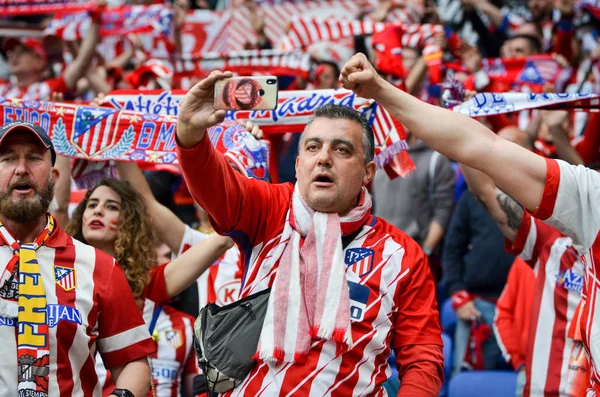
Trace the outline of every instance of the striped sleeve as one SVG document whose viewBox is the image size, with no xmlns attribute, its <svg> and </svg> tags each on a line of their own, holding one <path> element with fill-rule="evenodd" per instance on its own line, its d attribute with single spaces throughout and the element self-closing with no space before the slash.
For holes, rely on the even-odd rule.
<svg viewBox="0 0 600 397">
<path fill-rule="evenodd" d="M 97 342 L 99 352 L 105 365 L 108 369 L 120 366 L 146 356 L 155 352 L 156 348 L 151 338 L 122 271 L 118 266 L 112 266 L 112 273 L 106 295 L 101 298 L 98 322 L 98 328 L 99 334 Z"/>
</svg>

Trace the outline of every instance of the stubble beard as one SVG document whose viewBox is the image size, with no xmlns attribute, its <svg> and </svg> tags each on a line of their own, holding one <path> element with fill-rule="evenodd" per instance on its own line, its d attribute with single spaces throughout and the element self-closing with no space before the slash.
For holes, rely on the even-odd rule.
<svg viewBox="0 0 600 397">
<path fill-rule="evenodd" d="M 47 212 L 54 195 L 55 179 L 50 175 L 45 186 L 41 189 L 30 180 L 20 180 L 13 184 L 5 191 L 0 193 L 0 213 L 7 219 L 19 224 L 28 224 L 37 220 Z M 33 187 L 35 193 L 34 197 L 25 199 L 15 200 L 11 197 L 15 184 L 26 182 Z"/>
</svg>

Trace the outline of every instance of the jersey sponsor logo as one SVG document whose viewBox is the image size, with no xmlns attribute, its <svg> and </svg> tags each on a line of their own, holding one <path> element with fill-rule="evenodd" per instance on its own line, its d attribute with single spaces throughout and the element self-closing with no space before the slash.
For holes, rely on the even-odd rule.
<svg viewBox="0 0 600 397">
<path fill-rule="evenodd" d="M 15 327 L 17 323 L 17 321 L 16 319 L 4 317 L 0 316 L 0 326 L 6 326 Z"/>
<path fill-rule="evenodd" d="M 372 270 L 373 265 L 374 251 L 370 249 L 362 248 L 354 248 L 346 250 L 345 258 L 345 262 L 349 268 L 352 272 L 360 277 L 364 276 Z"/>
<path fill-rule="evenodd" d="M 180 330 L 174 330 L 170 329 L 172 330 L 166 330 L 164 331 L 165 337 L 165 339 L 169 345 L 175 349 L 179 348 L 183 343 L 183 338 Z"/>
<path fill-rule="evenodd" d="M 584 280 L 583 276 L 579 275 L 572 271 L 572 269 L 568 269 L 564 271 L 559 273 L 555 276 L 556 280 L 556 285 L 565 289 L 569 291 L 575 292 L 581 294 L 583 287 Z"/>
<path fill-rule="evenodd" d="M 241 288 L 241 284 L 240 280 L 236 280 L 228 283 L 220 287 L 216 292 L 216 303 L 221 306 L 235 302 L 239 296 L 240 288 Z"/>
<path fill-rule="evenodd" d="M 81 314 L 78 309 L 69 306 L 56 304 L 47 304 L 48 323 L 49 327 L 53 327 L 57 325 L 59 321 L 66 321 L 82 325 L 82 318 Z"/>
<path fill-rule="evenodd" d="M 155 382 L 159 384 L 169 384 L 177 381 L 180 366 L 179 362 L 173 360 L 157 359 L 152 359 L 151 362 L 152 370 L 152 374 Z"/>
<path fill-rule="evenodd" d="M 369 288 L 363 285 L 349 281 L 348 280 L 350 303 L 350 311 L 351 321 L 359 322 L 363 320 L 365 313 L 367 309 L 367 304 L 370 293 Z"/>
<path fill-rule="evenodd" d="M 58 266 L 54 266 L 54 274 L 55 282 L 60 286 L 66 291 L 68 291 L 76 288 L 76 271 L 74 268 L 70 268 Z"/>
</svg>

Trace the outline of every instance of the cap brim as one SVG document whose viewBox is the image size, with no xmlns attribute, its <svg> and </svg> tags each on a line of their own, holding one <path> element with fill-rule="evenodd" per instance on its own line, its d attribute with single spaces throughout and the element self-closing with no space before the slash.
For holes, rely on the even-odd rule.
<svg viewBox="0 0 600 397">
<path fill-rule="evenodd" d="M 35 130 L 28 126 L 24 125 L 15 125 L 2 132 L 2 136 L 0 138 L 0 144 L 1 146 L 6 137 L 13 133 L 17 131 L 25 131 L 30 133 L 34 135 L 42 145 L 48 149 L 51 149 L 51 145 L 44 141 L 44 140 Z"/>
</svg>

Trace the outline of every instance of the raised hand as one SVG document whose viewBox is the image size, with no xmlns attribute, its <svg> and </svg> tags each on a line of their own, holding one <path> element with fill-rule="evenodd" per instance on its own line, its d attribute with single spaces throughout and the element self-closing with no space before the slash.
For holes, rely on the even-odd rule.
<svg viewBox="0 0 600 397">
<path fill-rule="evenodd" d="M 365 55 L 361 53 L 357 53 L 350 60 L 346 62 L 343 68 L 339 79 L 343 87 L 353 91 L 358 95 L 364 98 L 377 99 L 375 98 L 382 86 L 386 83 L 384 79 L 380 77 L 377 71 L 370 63 Z"/>
<path fill-rule="evenodd" d="M 215 70 L 189 90 L 185 96 L 180 106 L 178 118 L 177 135 L 178 140 L 181 146 L 185 148 L 190 148 L 196 145 L 204 136 L 206 129 L 223 121 L 226 113 L 226 110 L 216 110 L 214 107 L 214 86 L 217 81 L 227 78 L 232 77 L 232 73 Z"/>
</svg>

